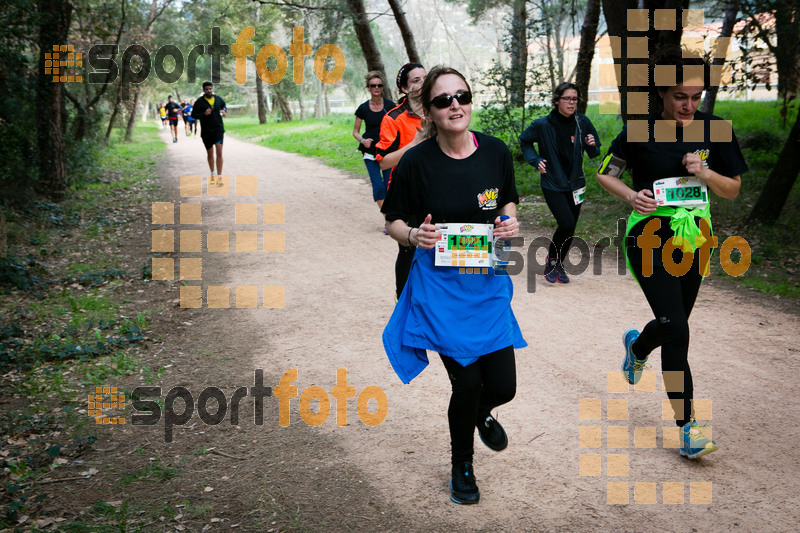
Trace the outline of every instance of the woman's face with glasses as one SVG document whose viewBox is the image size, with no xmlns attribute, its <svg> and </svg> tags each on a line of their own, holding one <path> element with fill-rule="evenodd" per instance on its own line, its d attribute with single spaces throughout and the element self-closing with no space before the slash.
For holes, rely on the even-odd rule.
<svg viewBox="0 0 800 533">
<path fill-rule="evenodd" d="M 562 94 L 557 101 L 556 106 L 559 112 L 566 117 L 571 117 L 575 112 L 577 108 L 578 94 L 576 90 L 572 89 L 567 89 Z"/>
<path fill-rule="evenodd" d="M 378 95 L 382 93 L 383 84 L 381 78 L 373 78 L 368 81 L 367 87 L 372 95 Z"/>
<path fill-rule="evenodd" d="M 454 74 L 444 74 L 439 77 L 433 85 L 431 93 L 430 119 L 436 124 L 438 132 L 445 135 L 462 132 L 468 128 L 471 120 L 471 95 L 464 81 L 458 76 Z"/>
</svg>

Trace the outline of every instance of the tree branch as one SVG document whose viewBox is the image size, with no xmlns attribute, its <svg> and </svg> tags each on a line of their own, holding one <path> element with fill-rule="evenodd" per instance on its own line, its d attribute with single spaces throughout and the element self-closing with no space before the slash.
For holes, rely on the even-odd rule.
<svg viewBox="0 0 800 533">
<path fill-rule="evenodd" d="M 326 6 L 312 6 L 300 4 L 285 0 L 254 0 L 263 5 L 272 5 L 282 7 L 290 7 L 300 9 L 330 11 L 342 11 L 347 13 L 348 11 L 338 7 Z M 389 9 L 382 12 L 363 12 L 367 15 L 384 16 L 388 13 Z"/>
</svg>

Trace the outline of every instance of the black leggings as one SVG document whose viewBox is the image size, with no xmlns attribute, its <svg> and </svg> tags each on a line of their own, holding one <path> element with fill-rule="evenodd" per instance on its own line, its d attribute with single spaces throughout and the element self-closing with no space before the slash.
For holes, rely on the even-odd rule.
<svg viewBox="0 0 800 533">
<path fill-rule="evenodd" d="M 404 246 L 398 243 L 398 253 L 395 264 L 396 284 L 396 295 L 399 298 L 407 281 L 409 274 L 412 262 L 416 249 L 414 246 Z"/>
<path fill-rule="evenodd" d="M 571 191 L 566 192 L 554 191 L 542 189 L 546 202 L 558 225 L 551 242 L 548 255 L 549 259 L 556 259 L 560 264 L 566 258 L 570 248 L 580 214 L 581 204 L 574 204 L 573 196 Z"/>
<path fill-rule="evenodd" d="M 666 374 L 665 384 L 676 418 L 676 423 L 681 426 L 688 422 L 692 416 L 693 383 L 688 360 L 688 351 L 690 336 L 688 320 L 697 296 L 702 279 L 698 268 L 699 251 L 694 254 L 692 266 L 684 276 L 676 277 L 667 272 L 658 260 L 654 265 L 652 275 L 648 277 L 643 276 L 641 263 L 631 261 L 631 267 L 656 319 L 649 321 L 632 347 L 634 354 L 640 358 L 647 356 L 657 347 L 661 346 L 661 361 L 662 373 L 671 372 L 682 372 L 682 374 Z M 661 250 L 656 248 L 655 253 L 660 254 Z M 630 233 L 634 236 L 636 227 Z"/>
<path fill-rule="evenodd" d="M 448 417 L 451 440 L 452 465 L 473 461 L 473 437 L 477 422 L 489 415 L 491 409 L 508 402 L 515 396 L 516 386 L 515 360 L 513 346 L 509 346 L 483 356 L 475 362 L 463 368 L 455 359 L 440 354 L 450 380 L 452 389 L 448 412 Z"/>
</svg>

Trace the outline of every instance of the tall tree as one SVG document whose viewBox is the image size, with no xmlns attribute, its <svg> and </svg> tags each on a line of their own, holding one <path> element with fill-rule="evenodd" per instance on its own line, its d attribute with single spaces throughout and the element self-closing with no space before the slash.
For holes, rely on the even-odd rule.
<svg viewBox="0 0 800 533">
<path fill-rule="evenodd" d="M 266 122 L 267 108 L 264 87 L 264 83 L 260 76 L 256 75 L 256 81 L 255 79 L 256 89 L 257 112 L 259 124 L 265 124 Z M 260 27 L 261 17 L 261 11 L 262 5 L 259 3 L 256 7 L 256 25 Z"/>
<path fill-rule="evenodd" d="M 774 57 L 778 78 L 778 98 L 786 103 L 796 97 L 800 88 L 800 30 L 800 0 L 741 0 L 741 9 L 747 17 L 743 28 L 739 34 L 746 46 L 750 39 L 750 34 L 769 50 L 772 57 L 767 57 L 762 65 L 755 65 L 768 71 L 772 69 L 770 64 Z"/>
<path fill-rule="evenodd" d="M 119 47 L 125 26 L 128 22 L 128 11 L 125 0 L 121 0 L 119 12 L 109 7 L 96 13 L 85 4 L 75 7 L 73 19 L 75 28 L 73 32 L 78 42 L 88 48 L 89 44 L 98 42 L 113 43 L 116 51 L 109 56 L 116 61 Z M 68 88 L 64 87 L 64 94 L 74 107 L 75 111 L 71 131 L 71 138 L 80 142 L 89 135 L 91 127 L 99 118 L 100 103 L 110 87 L 121 88 L 120 82 L 114 83 L 113 77 L 115 74 L 110 68 L 105 77 L 105 83 L 85 83 L 78 86 L 74 93 Z M 109 122 L 106 138 L 110 135 L 111 128 L 118 112 L 121 93 L 116 89 L 112 106 L 112 118 Z"/>
<path fill-rule="evenodd" d="M 777 220 L 789 196 L 791 190 L 800 172 L 800 113 L 798 115 L 780 154 L 767 180 L 761 193 L 748 218 L 748 222 L 760 222 L 771 224 Z"/>
<path fill-rule="evenodd" d="M 627 111 L 627 95 L 628 91 L 627 80 L 627 65 L 632 62 L 627 56 L 627 37 L 633 34 L 627 28 L 627 9 L 637 9 L 637 0 L 602 0 L 603 11 L 608 30 L 608 34 L 611 39 L 619 39 L 620 45 L 618 49 L 613 46 L 611 47 L 620 53 L 615 53 L 614 64 L 620 66 L 620 76 L 618 89 L 620 93 L 620 111 L 623 121 L 627 122 L 629 115 Z"/>
<path fill-rule="evenodd" d="M 144 27 L 138 32 L 139 40 L 146 48 L 151 47 L 153 24 L 164 12 L 173 0 L 151 0 L 147 18 Z M 136 112 L 139 106 L 142 88 L 142 84 L 135 84 L 133 89 L 134 93 L 134 97 L 130 109 L 125 138 L 125 142 L 132 142 L 136 123 Z"/>
<path fill-rule="evenodd" d="M 507 76 L 508 80 L 507 87 L 510 103 L 515 107 L 524 107 L 528 64 L 528 16 L 526 0 L 469 0 L 467 11 L 474 23 L 480 23 L 481 18 L 491 9 L 498 7 L 506 7 L 511 9 L 511 24 L 508 32 L 508 43 L 505 47 L 505 51 L 511 54 L 511 62 Z"/>
<path fill-rule="evenodd" d="M 72 5 L 63 0 L 40 0 L 38 5 L 39 21 L 39 74 L 36 88 L 37 126 L 37 132 L 39 151 L 39 178 L 37 186 L 39 192 L 53 200 L 63 199 L 66 190 L 67 180 L 65 148 L 65 121 L 63 84 L 53 81 L 53 76 L 45 73 L 45 54 L 53 53 L 53 45 L 66 44 L 72 13 Z"/>
<path fill-rule="evenodd" d="M 650 38 L 650 53 L 653 54 L 659 49 L 669 45 L 681 45 L 683 25 L 683 11 L 690 8 L 690 0 L 645 0 L 645 8 L 652 10 L 655 9 L 667 9 L 674 10 L 675 14 L 675 30 L 655 30 L 651 16 L 650 30 L 648 34 Z"/>
<path fill-rule="evenodd" d="M 399 4 L 398 0 L 388 0 L 391 9 L 401 34 L 406 50 L 408 56 L 409 62 L 413 62 L 422 63 L 415 44 L 413 33 L 408 23 L 404 12 Z"/>
<path fill-rule="evenodd" d="M 591 69 L 596 43 L 597 32 L 601 7 L 601 0 L 588 0 L 581 32 L 581 37 L 576 67 L 575 75 L 576 85 L 579 87 L 580 93 L 583 97 L 578 104 L 578 112 L 585 114 L 587 106 L 588 96 L 588 91 L 591 75 Z"/>
<path fill-rule="evenodd" d="M 725 58 L 729 47 L 729 38 L 732 34 L 737 18 L 739 8 L 740 0 L 728 0 L 726 4 L 725 13 L 719 38 L 716 42 L 712 54 L 712 64 L 716 66 L 723 66 L 725 62 Z M 702 104 L 701 111 L 708 113 L 713 113 L 717 95 L 720 86 L 715 84 L 709 87 L 707 91 Z"/>
<path fill-rule="evenodd" d="M 346 0 L 349 11 L 352 18 L 356 35 L 367 65 L 368 70 L 377 70 L 383 73 L 384 79 L 391 79 L 386 76 L 386 71 L 381 56 L 370 27 L 363 0 Z M 390 86 L 386 84 L 383 89 L 383 97 L 387 99 L 392 99 Z"/>
<path fill-rule="evenodd" d="M 527 15 L 526 0 L 513 0 L 512 10 L 513 9 L 511 33 L 511 59 L 510 84 L 510 100 L 512 105 L 516 107 L 524 107 L 525 103 L 525 97 L 528 51 L 527 26 Z"/>
</svg>

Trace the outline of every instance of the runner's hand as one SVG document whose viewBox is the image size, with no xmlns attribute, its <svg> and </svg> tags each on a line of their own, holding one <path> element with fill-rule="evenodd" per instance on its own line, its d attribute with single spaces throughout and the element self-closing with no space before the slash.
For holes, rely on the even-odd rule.
<svg viewBox="0 0 800 533">
<path fill-rule="evenodd" d="M 653 197 L 653 192 L 647 189 L 643 189 L 636 195 L 632 204 L 633 207 L 636 212 L 642 215 L 649 215 L 658 207 L 658 203 Z"/>
<path fill-rule="evenodd" d="M 365 148 L 370 148 L 373 142 L 373 139 L 367 138 L 362 138 L 361 142 Z"/>
<path fill-rule="evenodd" d="M 693 153 L 688 153 L 683 156 L 682 163 L 688 172 L 701 179 L 705 179 L 708 170 L 705 166 L 699 154 Z"/>
<path fill-rule="evenodd" d="M 542 159 L 536 168 L 537 171 L 543 174 L 546 173 L 546 160 Z"/>
<path fill-rule="evenodd" d="M 438 226 L 431 224 L 432 215 L 429 213 L 424 221 L 414 233 L 416 234 L 412 240 L 416 245 L 418 247 L 426 249 L 432 249 L 441 237 Z"/>
<path fill-rule="evenodd" d="M 585 138 L 585 143 L 590 146 L 595 146 L 596 142 L 594 136 L 591 134 L 587 134 Z"/>
<path fill-rule="evenodd" d="M 208 108 L 206 109 L 204 114 L 206 115 L 210 115 L 212 111 L 211 108 Z"/>
<path fill-rule="evenodd" d="M 499 215 L 494 222 L 495 226 L 493 232 L 493 236 L 497 238 L 509 238 L 517 236 L 519 233 L 519 229 L 520 225 L 518 221 L 515 217 L 511 217 L 505 220 L 501 221 Z"/>
</svg>

